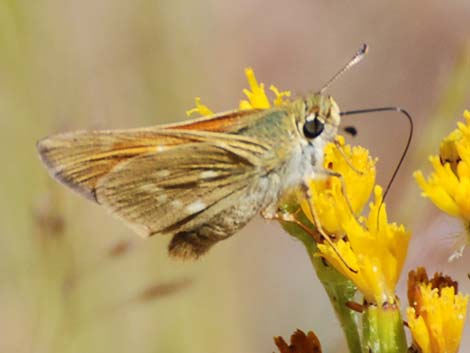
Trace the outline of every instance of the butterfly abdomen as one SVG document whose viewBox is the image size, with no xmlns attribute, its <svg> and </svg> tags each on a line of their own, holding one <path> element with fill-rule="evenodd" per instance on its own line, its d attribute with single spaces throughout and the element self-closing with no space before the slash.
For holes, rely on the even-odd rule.
<svg viewBox="0 0 470 353">
<path fill-rule="evenodd" d="M 264 208 L 273 201 L 269 192 L 274 186 L 270 178 L 264 178 L 254 187 L 238 198 L 237 203 L 215 215 L 207 222 L 194 228 L 179 232 L 174 235 L 168 248 L 170 256 L 187 259 L 196 259 L 207 252 L 214 244 L 231 236 L 241 229 Z"/>
</svg>

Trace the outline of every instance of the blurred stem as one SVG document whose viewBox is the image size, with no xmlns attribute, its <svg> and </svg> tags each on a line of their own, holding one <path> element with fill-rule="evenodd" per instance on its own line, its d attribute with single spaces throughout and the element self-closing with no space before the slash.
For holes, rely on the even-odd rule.
<svg viewBox="0 0 470 353">
<path fill-rule="evenodd" d="M 434 135 L 438 140 L 441 137 L 443 124 L 446 124 L 446 130 L 453 128 L 455 119 L 461 115 L 463 106 L 464 107 L 469 103 L 468 99 L 468 95 L 470 92 L 470 80 L 468 80 L 470 73 L 470 41 L 468 41 L 462 48 L 458 56 L 445 88 L 437 106 L 436 112 L 433 117 L 433 122 L 428 124 L 428 130 L 435 133 Z"/>
<path fill-rule="evenodd" d="M 403 323 L 398 303 L 393 304 L 386 304 L 381 307 L 374 306 L 372 305 L 368 306 L 363 316 L 363 353 L 367 353 L 371 352 L 378 353 L 403 353 L 407 352 L 407 346 Z"/>
<path fill-rule="evenodd" d="M 291 235 L 301 241 L 304 245 L 317 275 L 324 287 L 340 323 L 346 338 L 350 353 L 360 353 L 362 352 L 356 317 L 356 313 L 352 310 L 348 308 L 346 304 L 353 301 L 356 291 L 355 285 L 332 267 L 325 263 L 321 257 L 315 255 L 317 252 L 317 246 L 311 235 L 307 234 L 302 228 L 293 223 L 287 222 L 281 222 L 284 229 Z M 291 214 L 297 214 L 296 218 L 310 229 L 315 229 L 315 227 L 299 209 L 299 206 L 295 203 L 288 203 L 283 205 L 283 210 Z"/>
</svg>

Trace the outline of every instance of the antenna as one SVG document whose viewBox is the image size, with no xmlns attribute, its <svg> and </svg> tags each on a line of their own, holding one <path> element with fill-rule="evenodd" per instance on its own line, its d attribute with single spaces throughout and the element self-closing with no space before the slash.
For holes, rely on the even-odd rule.
<svg viewBox="0 0 470 353">
<path fill-rule="evenodd" d="M 368 50 L 368 46 L 364 43 L 363 45 L 355 55 L 349 60 L 347 64 L 340 69 L 330 80 L 326 82 L 320 90 L 319 93 L 323 93 L 334 81 L 353 66 L 360 62 L 365 56 Z"/>
</svg>

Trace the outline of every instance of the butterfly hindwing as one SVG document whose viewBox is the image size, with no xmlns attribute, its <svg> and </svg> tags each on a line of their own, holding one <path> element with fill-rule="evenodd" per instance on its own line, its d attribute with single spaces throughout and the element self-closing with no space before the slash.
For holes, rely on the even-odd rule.
<svg viewBox="0 0 470 353">
<path fill-rule="evenodd" d="M 203 142 L 180 145 L 158 153 L 151 153 L 133 158 L 116 166 L 104 177 L 99 182 L 96 188 L 97 201 L 112 213 L 123 220 L 133 229 L 142 236 L 171 233 L 193 228 L 209 220 L 214 216 L 240 201 L 259 177 L 258 167 L 236 153 L 215 145 Z"/>
</svg>

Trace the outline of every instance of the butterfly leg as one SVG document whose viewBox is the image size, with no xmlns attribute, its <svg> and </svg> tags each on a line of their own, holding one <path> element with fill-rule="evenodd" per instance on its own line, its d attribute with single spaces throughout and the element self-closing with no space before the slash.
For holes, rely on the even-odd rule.
<svg viewBox="0 0 470 353">
<path fill-rule="evenodd" d="M 312 237 L 315 241 L 316 243 L 321 242 L 321 237 L 320 233 L 310 228 L 306 225 L 303 223 L 296 217 L 297 213 L 301 212 L 301 211 L 300 207 L 296 212 L 293 213 L 281 212 L 276 213 L 272 218 L 267 218 L 265 219 L 276 220 L 283 222 L 286 222 L 293 223 L 303 230 L 306 233 Z"/>
<path fill-rule="evenodd" d="M 309 210 L 313 218 L 316 229 L 320 233 L 323 238 L 331 247 L 338 257 L 349 270 L 354 273 L 358 272 L 357 270 L 352 268 L 345 260 L 339 252 L 335 244 L 331 238 L 323 229 L 317 213 L 314 206 L 312 202 L 312 196 L 309 188 L 306 182 L 302 186 L 302 191 L 308 202 Z"/>
<path fill-rule="evenodd" d="M 280 219 L 279 216 L 279 209 L 277 203 L 272 203 L 265 208 L 261 210 L 261 215 L 264 219 L 269 220 L 276 220 Z"/>
</svg>

